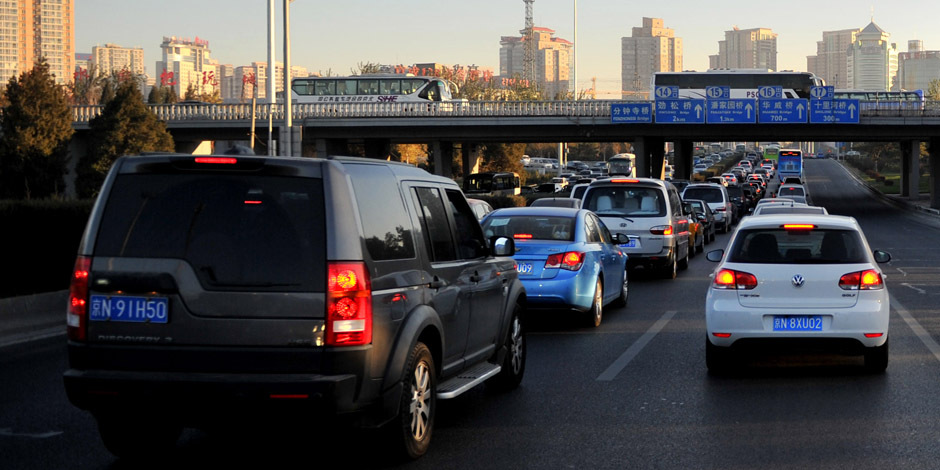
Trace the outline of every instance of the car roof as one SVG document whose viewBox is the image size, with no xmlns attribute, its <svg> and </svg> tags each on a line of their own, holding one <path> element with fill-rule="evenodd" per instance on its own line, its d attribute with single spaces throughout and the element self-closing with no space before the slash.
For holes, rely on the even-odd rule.
<svg viewBox="0 0 940 470">
<path fill-rule="evenodd" d="M 488 217 L 503 216 L 523 215 L 536 216 L 547 216 L 574 217 L 583 212 L 591 212 L 585 209 L 544 206 L 527 207 L 514 207 L 497 209 L 489 214 Z"/>
<path fill-rule="evenodd" d="M 759 215 L 763 216 L 775 214 L 828 214 L 825 208 L 821 207 L 797 203 L 792 205 L 766 205 L 758 207 L 755 211 L 753 215 Z"/>
<path fill-rule="evenodd" d="M 757 228 L 777 228 L 785 224 L 791 224 L 795 223 L 815 225 L 820 228 L 852 230 L 861 231 L 857 222 L 853 217 L 836 215 L 818 214 L 798 214 L 783 214 L 763 215 L 748 217 L 741 220 L 738 226 L 738 230 Z"/>
</svg>

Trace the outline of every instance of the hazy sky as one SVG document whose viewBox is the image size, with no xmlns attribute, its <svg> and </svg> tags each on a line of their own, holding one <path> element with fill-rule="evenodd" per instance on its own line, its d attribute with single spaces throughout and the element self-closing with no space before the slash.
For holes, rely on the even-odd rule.
<svg viewBox="0 0 940 470">
<path fill-rule="evenodd" d="M 874 22 L 887 31 L 903 53 L 909 39 L 922 39 L 927 50 L 940 50 L 940 2 L 897 0 L 852 1 L 848 0 L 792 0 L 773 2 L 753 0 L 647 0 L 643 1 L 585 0 L 578 1 L 577 59 L 579 88 L 589 88 L 592 75 L 598 78 L 598 90 L 620 90 L 621 37 L 630 36 L 633 27 L 641 25 L 643 17 L 660 17 L 684 42 L 684 69 L 706 70 L 709 55 L 717 53 L 718 43 L 735 24 L 742 29 L 766 27 L 778 34 L 778 69 L 806 70 L 806 55 L 814 55 L 823 31 L 866 27 L 874 10 Z M 409 65 L 413 63 L 474 64 L 498 70 L 500 36 L 517 35 L 524 25 L 524 1 L 520 0 L 295 0 L 291 6 L 291 61 L 313 72 L 331 70 L 336 74 L 347 74 L 360 62 Z M 163 36 L 198 37 L 209 41 L 212 58 L 235 66 L 267 60 L 267 0 L 76 0 L 76 52 L 91 52 L 92 46 L 112 43 L 127 47 L 144 47 L 147 72 L 153 74 Z M 535 25 L 556 30 L 556 37 L 574 40 L 573 0 L 535 0 L 534 7 Z M 277 0 L 277 60 L 282 62 L 282 0 Z"/>
</svg>

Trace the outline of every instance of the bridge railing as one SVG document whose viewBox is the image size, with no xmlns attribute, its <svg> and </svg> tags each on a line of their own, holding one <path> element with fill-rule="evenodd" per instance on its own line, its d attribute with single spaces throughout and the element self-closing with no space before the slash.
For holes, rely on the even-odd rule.
<svg viewBox="0 0 940 470">
<path fill-rule="evenodd" d="M 293 104 L 293 119 L 322 118 L 398 118 L 431 117 L 469 118 L 478 117 L 565 117 L 610 118 L 612 103 L 639 103 L 635 101 L 601 100 L 582 100 L 578 101 L 465 101 L 396 103 L 337 103 Z M 186 104 L 147 105 L 161 121 L 245 121 L 251 118 L 252 108 L 251 104 Z M 862 102 L 860 113 L 861 117 L 940 117 L 940 101 L 929 101 L 924 103 L 877 102 Z M 256 104 L 255 116 L 258 121 L 267 121 L 269 115 L 276 120 L 284 118 L 284 104 Z M 73 110 L 74 122 L 86 123 L 101 113 L 103 106 L 74 106 Z"/>
</svg>

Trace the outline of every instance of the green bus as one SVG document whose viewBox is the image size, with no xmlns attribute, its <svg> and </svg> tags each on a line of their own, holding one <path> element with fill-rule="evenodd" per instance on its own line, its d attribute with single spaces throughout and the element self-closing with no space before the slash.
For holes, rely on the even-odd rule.
<svg viewBox="0 0 940 470">
<path fill-rule="evenodd" d="M 766 160 L 772 160 L 777 163 L 778 157 L 779 147 L 773 146 L 765 146 L 763 149 L 763 158 Z"/>
</svg>

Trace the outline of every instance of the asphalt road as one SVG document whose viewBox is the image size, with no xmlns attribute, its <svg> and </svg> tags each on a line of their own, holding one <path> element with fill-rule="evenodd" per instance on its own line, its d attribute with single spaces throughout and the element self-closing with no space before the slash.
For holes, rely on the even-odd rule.
<svg viewBox="0 0 940 470">
<path fill-rule="evenodd" d="M 892 301 L 890 364 L 885 375 L 865 375 L 860 357 L 763 356 L 751 358 L 745 371 L 728 377 L 712 377 L 705 372 L 703 303 L 713 265 L 700 254 L 676 280 L 669 281 L 633 276 L 628 307 L 606 312 L 601 328 L 587 329 L 559 314 L 536 320 L 531 328 L 526 376 L 519 390 L 500 395 L 481 388 L 440 404 L 431 452 L 420 460 L 400 467 L 417 469 L 586 468 L 937 468 L 940 464 L 940 401 L 935 397 L 940 369 L 940 250 L 940 221 L 889 206 L 852 180 L 835 161 L 807 161 L 806 175 L 813 200 L 833 213 L 858 217 L 873 248 L 889 251 L 894 259 L 884 268 Z M 92 417 L 71 407 L 62 391 L 61 372 L 67 367 L 62 337 L 0 350 L 0 467 L 7 469 L 74 468 L 132 468 L 110 456 L 100 443 Z M 311 418 L 308 433 L 249 428 L 214 433 L 186 430 L 177 451 L 154 462 L 165 468 L 283 467 L 350 468 L 387 466 L 371 434 L 321 426 Z M 730 235 L 721 235 L 706 250 L 723 247 Z"/>
</svg>

